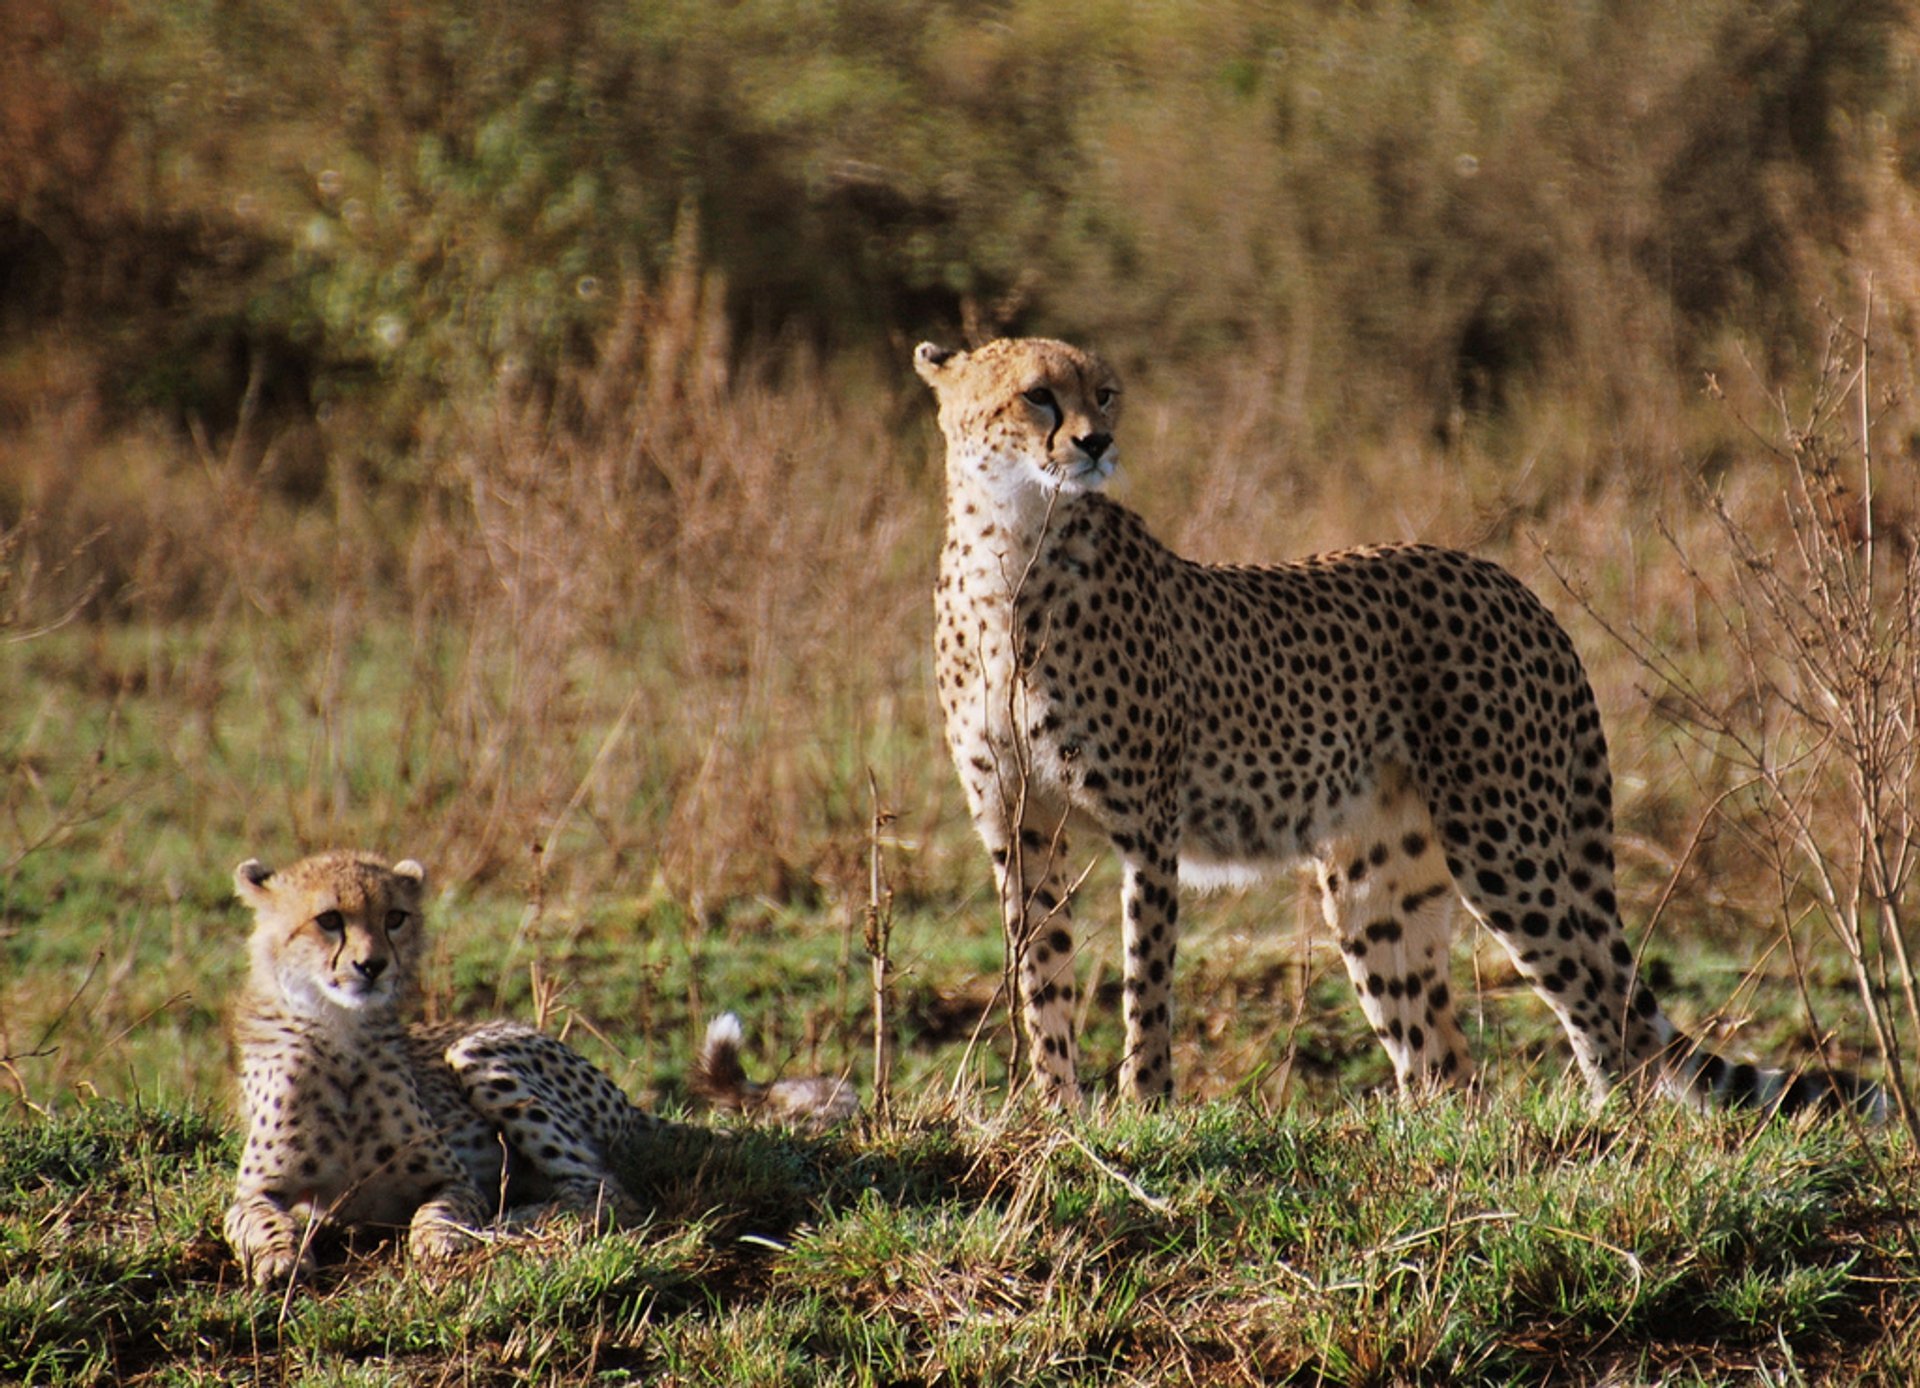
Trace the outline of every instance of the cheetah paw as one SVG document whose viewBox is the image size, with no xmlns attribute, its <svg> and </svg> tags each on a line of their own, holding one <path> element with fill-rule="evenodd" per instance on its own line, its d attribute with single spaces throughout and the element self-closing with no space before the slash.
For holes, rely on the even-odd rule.
<svg viewBox="0 0 1920 1388">
<path fill-rule="evenodd" d="M 244 1251 L 241 1256 L 242 1268 L 256 1287 L 263 1290 L 284 1287 L 289 1281 L 310 1277 L 316 1267 L 311 1256 L 289 1242 Z"/>
<path fill-rule="evenodd" d="M 479 1246 L 481 1242 L 479 1235 L 471 1229 L 441 1217 L 430 1217 L 416 1220 L 411 1227 L 409 1237 L 409 1253 L 415 1261 L 429 1264 L 451 1260 Z"/>
</svg>

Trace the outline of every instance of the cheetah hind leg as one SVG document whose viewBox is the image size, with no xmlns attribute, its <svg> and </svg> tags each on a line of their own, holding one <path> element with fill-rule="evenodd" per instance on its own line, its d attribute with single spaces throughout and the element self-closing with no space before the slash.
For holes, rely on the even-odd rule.
<svg viewBox="0 0 1920 1388">
<path fill-rule="evenodd" d="M 1324 916 L 1335 934 L 1367 1020 L 1393 1062 L 1402 1093 L 1468 1085 L 1473 1075 L 1467 1045 L 1454 1013 L 1450 984 L 1450 948 L 1458 897 L 1442 853 L 1435 844 L 1429 816 L 1416 797 L 1403 793 L 1382 799 L 1374 813 L 1322 850 L 1317 863 Z"/>
<path fill-rule="evenodd" d="M 532 1222 L 555 1210 L 581 1213 L 600 1227 L 632 1227 L 644 1222 L 645 1214 L 610 1169 L 609 1156 L 635 1128 L 652 1123 L 608 1076 L 562 1042 L 520 1023 L 498 1023 L 480 1027 L 450 1044 L 445 1055 L 473 1110 L 499 1129 L 518 1158 L 535 1169 L 550 1203 L 509 1211 L 509 1223 Z"/>
</svg>

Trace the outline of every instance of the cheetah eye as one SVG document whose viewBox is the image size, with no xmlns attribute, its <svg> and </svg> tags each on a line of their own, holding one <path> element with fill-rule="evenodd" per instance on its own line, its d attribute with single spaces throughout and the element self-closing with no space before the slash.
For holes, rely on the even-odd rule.
<svg viewBox="0 0 1920 1388">
<path fill-rule="evenodd" d="M 1120 396 L 1118 390 L 1110 387 L 1104 387 L 1096 391 L 1095 398 L 1099 407 L 1104 410 L 1110 408 Z"/>
<path fill-rule="evenodd" d="M 345 923 L 342 914 L 336 910 L 327 910 L 315 917 L 314 923 L 324 932 L 328 934 L 339 934 L 343 932 Z"/>
<path fill-rule="evenodd" d="M 409 913 L 404 910 L 395 909 L 389 911 L 386 918 L 386 930 L 391 933 L 401 930 L 407 923 L 409 919 Z"/>
<path fill-rule="evenodd" d="M 1054 393 L 1048 388 L 1041 386 L 1027 390 L 1022 393 L 1022 398 L 1035 407 L 1047 410 L 1057 410 L 1057 402 Z"/>
</svg>

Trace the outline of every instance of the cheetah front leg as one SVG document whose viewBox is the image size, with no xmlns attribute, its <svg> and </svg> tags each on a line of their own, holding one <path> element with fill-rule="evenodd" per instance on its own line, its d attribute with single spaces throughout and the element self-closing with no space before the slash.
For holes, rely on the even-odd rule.
<svg viewBox="0 0 1920 1388">
<path fill-rule="evenodd" d="M 341 1197 L 356 1221 L 395 1198 L 411 1204 L 408 1237 L 409 1256 L 423 1265 L 443 1262 L 475 1249 L 481 1242 L 479 1231 L 489 1223 L 491 1204 L 476 1175 L 453 1147 L 452 1115 L 443 1094 L 436 1094 L 430 1076 L 406 1068 L 385 1074 L 376 1080 L 379 1101 L 387 1108 L 387 1122 L 392 1125 L 377 1141 L 355 1186 Z"/>
<path fill-rule="evenodd" d="M 1121 1069 L 1121 1092 L 1131 1099 L 1157 1102 L 1171 1098 L 1174 1085 L 1171 1049 L 1172 981 L 1175 962 L 1178 909 L 1178 858 L 1174 850 L 1157 847 L 1125 855 L 1122 897 L 1125 1048 Z"/>
<path fill-rule="evenodd" d="M 1012 975 L 1019 992 L 1018 1004 L 1031 1078 L 1045 1101 L 1073 1107 L 1080 1103 L 1073 1018 L 1076 987 L 1066 839 L 1062 826 L 1064 812 L 1048 819 L 1031 805 L 1016 843 L 1007 830 L 1007 819 L 997 814 L 976 814 L 976 825 L 992 856 Z"/>
</svg>

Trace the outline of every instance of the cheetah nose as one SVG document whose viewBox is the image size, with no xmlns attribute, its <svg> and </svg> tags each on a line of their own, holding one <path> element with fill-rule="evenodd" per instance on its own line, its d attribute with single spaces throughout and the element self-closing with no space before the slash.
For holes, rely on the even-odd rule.
<svg viewBox="0 0 1920 1388">
<path fill-rule="evenodd" d="M 1106 451 L 1112 443 L 1112 435 L 1107 433 L 1095 433 L 1084 437 L 1076 438 L 1074 442 L 1089 458 L 1097 461 Z"/>
<path fill-rule="evenodd" d="M 376 981 L 386 967 L 387 960 L 375 957 L 370 959 L 354 961 L 354 968 L 369 982 Z"/>
</svg>

